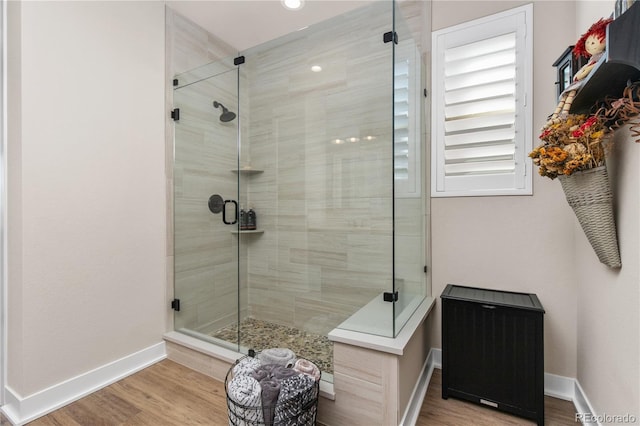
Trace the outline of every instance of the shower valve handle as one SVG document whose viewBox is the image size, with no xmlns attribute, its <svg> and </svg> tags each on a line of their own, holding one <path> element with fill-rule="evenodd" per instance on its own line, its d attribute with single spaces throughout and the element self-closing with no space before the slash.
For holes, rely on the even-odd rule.
<svg viewBox="0 0 640 426">
<path fill-rule="evenodd" d="M 238 217 L 238 205 L 236 201 L 234 200 L 224 200 L 225 208 L 222 209 L 223 217 L 223 222 L 228 225 L 232 225 L 237 223 Z M 234 204 L 235 210 L 234 209 L 233 221 L 231 222 L 227 221 L 226 216 L 226 203 L 230 203 Z"/>
</svg>

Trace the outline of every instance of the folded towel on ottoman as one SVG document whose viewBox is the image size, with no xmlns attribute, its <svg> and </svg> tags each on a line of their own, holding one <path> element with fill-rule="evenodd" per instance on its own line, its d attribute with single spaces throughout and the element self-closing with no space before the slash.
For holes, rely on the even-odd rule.
<svg viewBox="0 0 640 426">
<path fill-rule="evenodd" d="M 249 357 L 244 357 L 232 369 L 234 377 L 240 375 L 249 375 L 255 371 L 255 370 L 261 366 L 261 362 L 257 358 Z"/>
<path fill-rule="evenodd" d="M 229 382 L 227 392 L 229 398 L 233 401 L 228 404 L 229 412 L 229 425 L 240 426 L 262 424 L 264 420 L 261 402 L 261 386 L 253 377 L 246 375 L 237 375 Z"/>
<path fill-rule="evenodd" d="M 303 374 L 299 374 L 282 381 L 275 412 L 274 426 L 292 426 L 313 425 L 313 420 L 314 410 L 308 408 L 309 403 L 318 396 L 315 393 L 315 380 L 309 376 Z"/>
<path fill-rule="evenodd" d="M 270 426 L 273 425 L 275 413 L 275 408 L 280 390 L 281 386 L 277 380 L 269 379 L 263 379 L 260 383 L 262 390 L 261 400 L 262 400 L 264 422 L 266 426 Z"/>
<path fill-rule="evenodd" d="M 257 356 L 260 361 L 264 364 L 276 364 L 291 367 L 294 365 L 296 357 L 293 351 L 289 349 L 285 348 L 269 348 L 261 351 Z"/>
<path fill-rule="evenodd" d="M 305 359 L 298 359 L 294 365 L 293 369 L 301 373 L 306 374 L 315 379 L 315 381 L 319 381 L 321 376 L 320 370 L 318 368 L 315 364 Z"/>
</svg>

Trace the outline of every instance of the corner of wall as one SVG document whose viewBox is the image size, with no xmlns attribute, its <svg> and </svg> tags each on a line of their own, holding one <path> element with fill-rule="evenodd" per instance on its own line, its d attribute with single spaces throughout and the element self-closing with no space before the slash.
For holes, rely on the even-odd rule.
<svg viewBox="0 0 640 426">
<path fill-rule="evenodd" d="M 5 363 L 12 366 L 6 369 L 3 386 L 9 384 L 20 389 L 23 378 L 18 374 L 22 369 L 22 330 L 23 324 L 21 312 L 22 302 L 22 152 L 21 142 L 22 138 L 21 56 L 22 34 L 22 2 L 5 2 L 7 15 L 5 19 L 6 25 L 5 31 L 6 61 L 5 69 L 6 73 L 6 121 L 4 154 L 7 170 L 3 171 L 6 177 L 5 198 L 4 238 L 6 239 L 6 251 L 4 255 L 6 264 L 4 286 L 6 312 L 3 308 L 4 318 L 7 322 L 5 339 L 12 344 L 3 346 Z"/>
</svg>

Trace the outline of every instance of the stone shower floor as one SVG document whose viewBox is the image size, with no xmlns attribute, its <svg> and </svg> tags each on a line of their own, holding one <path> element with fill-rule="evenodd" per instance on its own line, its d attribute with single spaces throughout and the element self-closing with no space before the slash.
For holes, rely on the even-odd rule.
<svg viewBox="0 0 640 426">
<path fill-rule="evenodd" d="M 313 362 L 324 372 L 333 374 L 333 343 L 325 336 L 311 333 L 291 327 L 276 324 L 252 318 L 247 318 L 240 323 L 240 337 L 241 345 L 258 351 L 269 348 L 281 347 L 290 349 L 299 357 Z M 237 325 L 231 325 L 211 334 L 211 336 L 228 342 L 237 342 Z"/>
</svg>

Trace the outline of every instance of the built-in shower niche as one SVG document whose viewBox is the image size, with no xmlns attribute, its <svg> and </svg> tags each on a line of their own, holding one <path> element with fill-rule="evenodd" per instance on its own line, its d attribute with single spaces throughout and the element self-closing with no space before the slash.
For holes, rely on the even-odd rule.
<svg viewBox="0 0 640 426">
<path fill-rule="evenodd" d="M 238 175 L 240 180 L 244 180 L 244 184 L 246 185 L 244 193 L 247 193 L 246 188 L 253 179 L 257 179 L 259 175 L 263 174 L 264 170 L 255 167 L 249 164 L 245 164 L 244 166 L 231 170 L 231 172 Z M 264 233 L 264 229 L 259 226 L 254 229 L 243 229 L 241 222 L 240 227 L 231 231 L 232 234 L 258 235 Z M 245 202 L 241 204 L 241 207 L 247 210 L 253 206 L 246 199 Z M 244 242 L 249 243 L 253 240 L 252 239 L 248 239 Z"/>
</svg>

